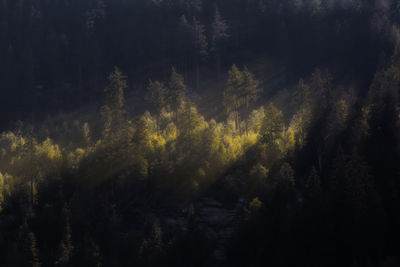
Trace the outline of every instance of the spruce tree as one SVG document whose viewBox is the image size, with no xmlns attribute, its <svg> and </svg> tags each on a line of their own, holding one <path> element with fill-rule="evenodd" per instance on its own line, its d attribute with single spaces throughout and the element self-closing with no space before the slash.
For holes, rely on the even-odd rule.
<svg viewBox="0 0 400 267">
<path fill-rule="evenodd" d="M 273 142 L 277 139 L 278 139 L 280 135 L 283 131 L 285 126 L 284 123 L 283 116 L 282 112 L 278 109 L 271 103 L 272 104 L 269 104 L 265 110 L 265 115 L 264 120 L 261 127 L 260 132 L 263 141 L 269 144 Z"/>
<path fill-rule="evenodd" d="M 186 88 L 187 88 L 185 84 L 183 76 L 177 72 L 175 68 L 173 67 L 171 72 L 169 84 L 169 102 L 171 107 L 175 114 L 175 124 L 177 124 L 178 120 L 178 111 L 180 106 L 185 98 Z"/>
<path fill-rule="evenodd" d="M 205 27 L 204 25 L 200 23 L 201 22 L 194 17 L 193 18 L 192 28 L 193 34 L 193 39 L 195 51 L 196 67 L 196 88 L 199 88 L 200 78 L 200 61 L 207 57 L 208 53 L 208 44 L 205 31 Z"/>
<path fill-rule="evenodd" d="M 151 79 L 147 88 L 147 98 L 150 99 L 154 106 L 156 115 L 156 123 L 157 133 L 159 136 L 159 127 L 160 115 L 162 111 L 163 108 L 165 108 L 167 101 L 167 89 L 164 84 L 158 81 L 153 82 Z"/>
<path fill-rule="evenodd" d="M 230 112 L 234 112 L 235 118 L 235 127 L 241 134 L 240 120 L 241 120 L 239 111 L 241 107 L 241 100 L 240 96 L 242 87 L 244 82 L 242 73 L 235 64 L 234 64 L 227 74 L 229 75 L 224 92 L 223 99 L 224 106 L 228 113 Z"/>
<path fill-rule="evenodd" d="M 227 23 L 226 22 L 221 16 L 219 11 L 217 7 L 216 6 L 214 18 L 213 22 L 211 26 L 211 31 L 212 36 L 211 45 L 211 50 L 215 55 L 216 63 L 217 77 L 219 78 L 221 70 L 221 57 L 223 42 L 227 40 L 229 38 L 229 34 L 227 33 L 228 27 Z"/>
<path fill-rule="evenodd" d="M 228 73 L 229 76 L 227 81 L 226 86 L 224 93 L 224 98 L 223 102 L 225 107 L 228 112 L 234 112 L 235 116 L 235 120 L 236 130 L 238 130 L 240 134 L 242 134 L 241 121 L 243 116 L 246 122 L 246 133 L 247 131 L 247 119 L 249 108 L 249 104 L 257 99 L 258 95 L 261 91 L 259 87 L 259 82 L 255 80 L 253 74 L 248 71 L 246 66 L 243 71 L 239 70 L 236 65 L 233 65 L 231 69 Z"/>
<path fill-rule="evenodd" d="M 117 142 L 122 136 L 127 125 L 126 114 L 124 107 L 124 91 L 127 87 L 127 76 L 123 75 L 121 71 L 116 67 L 115 67 L 113 72 L 109 75 L 108 79 L 109 83 L 104 90 L 105 96 L 105 100 L 104 104 L 102 108 L 102 112 L 104 124 L 104 131 L 103 136 L 113 143 Z"/>
</svg>

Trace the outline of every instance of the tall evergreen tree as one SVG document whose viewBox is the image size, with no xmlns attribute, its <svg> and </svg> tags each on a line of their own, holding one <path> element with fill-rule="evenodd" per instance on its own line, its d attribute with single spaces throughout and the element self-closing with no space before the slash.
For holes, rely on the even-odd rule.
<svg viewBox="0 0 400 267">
<path fill-rule="evenodd" d="M 173 67 L 171 72 L 169 84 L 169 99 L 170 105 L 173 110 L 175 114 L 175 122 L 177 125 L 178 119 L 178 113 L 180 106 L 185 98 L 186 88 L 187 88 L 182 75 L 178 73 L 174 67 Z"/>
<path fill-rule="evenodd" d="M 121 71 L 116 67 L 115 67 L 114 71 L 110 74 L 108 78 L 109 84 L 105 87 L 104 91 L 105 95 L 105 102 L 102 108 L 102 112 L 104 123 L 104 133 L 103 133 L 105 137 L 111 137 L 110 141 L 114 142 L 121 138 L 124 133 L 125 127 L 127 126 L 126 113 L 124 106 L 125 99 L 124 98 L 124 91 L 127 87 L 127 76 L 123 75 Z"/>
<path fill-rule="evenodd" d="M 199 123 L 201 120 L 201 118 L 192 102 L 190 100 L 186 100 L 183 105 L 183 109 L 180 117 L 179 124 L 180 136 L 181 142 L 184 148 L 184 151 L 190 152 L 192 150 L 193 144 L 193 132 L 195 128 Z"/>
<path fill-rule="evenodd" d="M 235 64 L 234 64 L 227 74 L 229 75 L 223 95 L 223 101 L 225 108 L 229 112 L 234 112 L 235 120 L 235 127 L 241 135 L 240 119 L 241 120 L 240 116 L 241 100 L 240 96 L 241 94 L 240 90 L 241 90 L 244 82 L 242 73 Z"/>
<path fill-rule="evenodd" d="M 194 17 L 193 18 L 192 28 L 193 34 L 193 39 L 195 51 L 194 55 L 196 60 L 196 87 L 199 88 L 200 80 L 200 61 L 206 57 L 207 57 L 208 53 L 208 44 L 207 39 L 205 33 L 205 27 L 204 25 L 200 23 L 201 22 Z"/>
<path fill-rule="evenodd" d="M 162 109 L 166 107 L 167 101 L 167 89 L 164 84 L 158 81 L 154 82 L 150 80 L 147 90 L 147 96 L 152 102 L 154 106 L 156 115 L 156 121 L 157 133 L 159 136 L 159 127 L 160 115 L 162 111 Z"/>
<path fill-rule="evenodd" d="M 255 79 L 253 74 L 249 71 L 247 67 L 245 67 L 242 73 L 243 73 L 243 87 L 241 97 L 243 102 L 244 112 L 244 113 L 246 117 L 246 133 L 248 133 L 248 121 L 247 116 L 248 118 L 250 110 L 249 108 L 249 104 L 256 101 L 261 91 L 261 89 L 259 86 L 259 82 Z"/>
<path fill-rule="evenodd" d="M 281 134 L 283 131 L 285 126 L 284 123 L 283 116 L 282 112 L 278 109 L 271 103 L 272 104 L 269 104 L 265 110 L 265 115 L 260 131 L 260 135 L 262 136 L 262 140 L 267 143 L 271 143 L 275 141 Z"/>
<path fill-rule="evenodd" d="M 261 90 L 258 86 L 259 82 L 255 80 L 253 75 L 248 70 L 246 66 L 243 71 L 243 72 L 238 69 L 236 65 L 233 65 L 231 69 L 228 73 L 229 75 L 224 92 L 224 105 L 228 112 L 235 112 L 235 122 L 236 128 L 242 135 L 241 121 L 243 114 L 244 117 L 248 116 L 249 106 L 250 103 L 256 100 L 258 95 Z M 247 119 L 245 119 L 246 123 L 246 133 L 247 131 Z"/>
<path fill-rule="evenodd" d="M 219 11 L 217 7 L 216 6 L 214 18 L 213 22 L 211 26 L 212 36 L 211 47 L 211 51 L 213 51 L 215 55 L 216 63 L 217 74 L 218 78 L 220 76 L 221 68 L 221 54 L 223 50 L 223 42 L 229 38 L 229 34 L 227 33 L 228 27 L 227 23 L 226 22 L 221 16 Z"/>
</svg>

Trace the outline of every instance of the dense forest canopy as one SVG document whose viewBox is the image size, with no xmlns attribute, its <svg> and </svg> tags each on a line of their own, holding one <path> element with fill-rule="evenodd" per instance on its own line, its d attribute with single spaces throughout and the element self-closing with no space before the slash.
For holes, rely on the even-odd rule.
<svg viewBox="0 0 400 267">
<path fill-rule="evenodd" d="M 0 194 L 0 266 L 324 266 L 362 266 L 385 267 L 400 266 L 400 69 L 400 1 L 394 0 L 0 0 Z"/>
</svg>

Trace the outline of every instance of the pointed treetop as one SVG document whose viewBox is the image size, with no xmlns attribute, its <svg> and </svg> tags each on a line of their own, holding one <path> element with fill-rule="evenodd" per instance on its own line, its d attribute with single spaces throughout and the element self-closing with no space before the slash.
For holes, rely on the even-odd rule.
<svg viewBox="0 0 400 267">
<path fill-rule="evenodd" d="M 176 71 L 175 67 L 172 67 L 170 79 L 169 86 L 170 89 L 184 92 L 186 90 L 186 86 L 184 82 L 184 79 L 182 75 Z"/>
<path fill-rule="evenodd" d="M 228 26 L 225 20 L 223 19 L 222 18 L 218 9 L 218 7 L 216 7 L 214 18 L 214 20 L 212 24 L 212 50 L 216 50 L 219 42 L 228 38 L 229 38 L 229 34 L 227 33 L 228 27 Z"/>
<path fill-rule="evenodd" d="M 208 44 L 207 39 L 205 34 L 206 30 L 204 25 L 200 23 L 200 21 L 194 17 L 193 18 L 192 29 L 194 37 L 194 43 L 196 47 L 196 49 L 200 56 L 207 56 L 208 52 L 207 53 Z"/>
<path fill-rule="evenodd" d="M 127 80 L 126 82 L 127 77 L 120 71 L 118 67 L 114 67 L 114 70 L 108 77 L 109 84 L 105 87 L 104 91 L 106 95 L 106 106 L 107 106 L 112 109 L 113 108 L 122 108 L 124 104 L 124 90 L 128 87 L 127 84 Z"/>
</svg>

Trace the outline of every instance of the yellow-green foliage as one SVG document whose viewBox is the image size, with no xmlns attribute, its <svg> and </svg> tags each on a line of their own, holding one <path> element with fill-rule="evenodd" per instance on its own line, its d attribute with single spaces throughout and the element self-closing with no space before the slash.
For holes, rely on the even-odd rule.
<svg viewBox="0 0 400 267">
<path fill-rule="evenodd" d="M 40 144 L 35 146 L 35 155 L 38 157 L 44 158 L 52 162 L 56 162 L 61 160 L 62 159 L 62 155 L 59 147 L 57 144 L 53 144 L 52 139 L 48 138 Z"/>
<path fill-rule="evenodd" d="M 296 144 L 300 147 L 304 146 L 306 141 L 307 135 L 308 130 L 311 123 L 312 115 L 312 111 L 310 107 L 303 106 L 294 115 L 291 120 L 289 128 L 293 133 L 293 135 L 295 139 Z"/>
<path fill-rule="evenodd" d="M 286 129 L 288 130 L 283 130 L 281 136 L 276 141 L 282 154 L 285 154 L 294 149 L 295 145 L 295 133 L 293 129 L 291 128 Z"/>
<path fill-rule="evenodd" d="M 0 211 L 2 210 L 2 206 L 5 200 L 8 196 L 10 196 L 14 180 L 13 177 L 7 174 L 5 174 L 3 175 L 0 171 Z"/>
<path fill-rule="evenodd" d="M 265 115 L 264 107 L 263 106 L 253 111 L 252 112 L 249 118 L 249 123 L 248 127 L 250 131 L 252 131 L 256 133 L 260 132 L 261 128 Z"/>
<path fill-rule="evenodd" d="M 86 186 L 102 182 L 113 177 L 133 177 L 145 180 L 154 173 L 186 180 L 184 183 L 190 185 L 192 189 L 196 190 L 213 181 L 235 162 L 243 158 L 248 149 L 257 146 L 259 150 L 260 163 L 255 165 L 249 174 L 260 184 L 264 183 L 268 176 L 268 170 L 294 147 L 296 130 L 290 127 L 286 128 L 283 122 L 283 115 L 277 108 L 271 105 L 266 109 L 260 107 L 252 112 L 247 121 L 240 122 L 247 127 L 246 134 L 236 127 L 237 119 L 233 113 L 225 122 L 218 122 L 212 119 L 207 121 L 199 112 L 194 104 L 185 98 L 178 108 L 178 116 L 176 121 L 176 113 L 167 106 L 160 109 L 158 113 L 153 114 L 146 112 L 141 116 L 130 118 L 121 113 L 123 125 L 118 124 L 118 128 L 107 128 L 107 135 L 104 135 L 104 117 L 100 119 L 97 127 L 74 120 L 63 122 L 57 122 L 57 129 L 50 131 L 42 127 L 40 133 L 48 133 L 53 138 L 41 136 L 36 133 L 27 134 L 8 132 L 0 135 L 0 171 L 4 174 L 0 176 L 0 204 L 6 195 L 12 193 L 12 181 L 17 181 L 28 188 L 32 185 L 34 189 L 46 178 L 55 176 L 63 168 L 68 168 L 72 173 L 74 181 Z M 264 133 L 272 137 L 269 143 L 259 143 Z"/>
<path fill-rule="evenodd" d="M 5 173 L 5 174 L 1 176 L 2 183 L 1 194 L 2 199 L 13 192 L 15 183 L 27 189 L 32 187 L 35 192 L 37 186 L 36 183 L 41 179 L 45 177 L 49 174 L 58 171 L 63 159 L 63 156 L 59 145 L 53 143 L 53 142 L 50 138 L 46 138 L 43 142 L 39 143 L 33 136 L 24 136 L 20 134 L 17 135 L 12 132 L 2 133 L 0 140 L 0 147 L 1 151 L 0 160 L 0 172 Z"/>
</svg>

